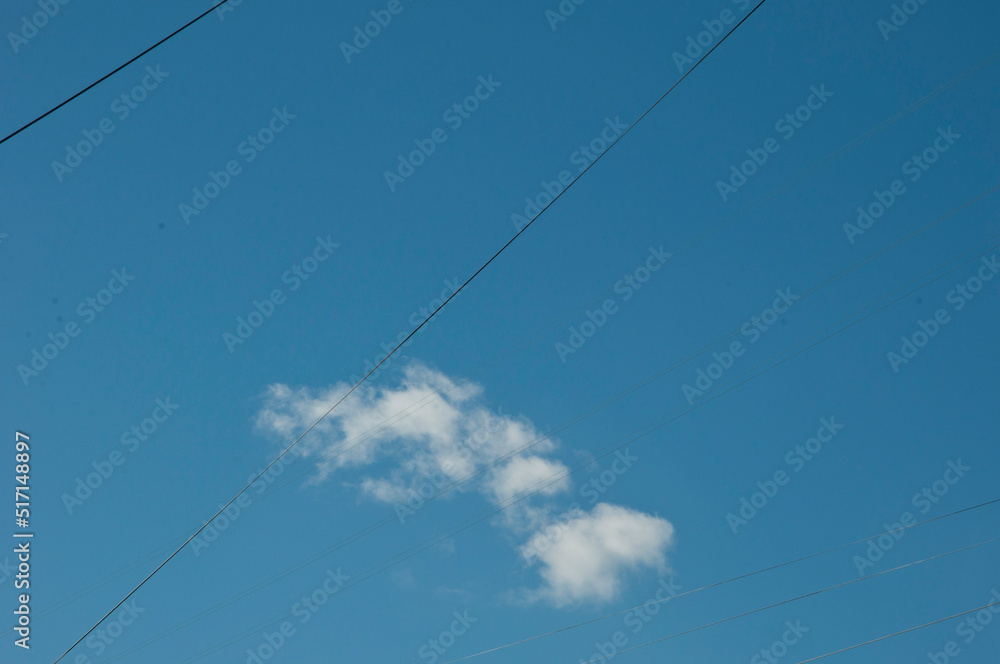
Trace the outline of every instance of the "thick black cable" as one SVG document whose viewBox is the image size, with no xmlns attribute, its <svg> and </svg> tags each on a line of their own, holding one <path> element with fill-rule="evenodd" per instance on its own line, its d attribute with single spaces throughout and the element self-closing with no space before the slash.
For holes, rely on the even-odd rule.
<svg viewBox="0 0 1000 664">
<path fill-rule="evenodd" d="M 140 53 L 71 96 L 0 140 L 0 144 L 2 144 L 40 121 L 87 92 L 125 68 L 166 42 L 179 34 L 204 18 L 221 6 L 229 2 L 229 0 L 223 0 Z"/>
</svg>

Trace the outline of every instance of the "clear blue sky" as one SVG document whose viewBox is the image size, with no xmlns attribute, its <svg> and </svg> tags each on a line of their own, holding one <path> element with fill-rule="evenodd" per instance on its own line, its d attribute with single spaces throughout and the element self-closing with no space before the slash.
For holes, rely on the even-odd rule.
<svg viewBox="0 0 1000 664">
<path fill-rule="evenodd" d="M 769 1 L 442 312 L 345 411 L 305 439 L 292 483 L 271 485 L 209 546 L 182 552 L 134 597 L 139 614 L 108 644 L 80 644 L 66 662 L 245 662 L 286 619 L 295 631 L 267 661 L 440 662 L 645 602 L 669 579 L 683 591 L 877 533 L 909 512 L 923 520 L 996 498 L 1000 475 L 995 444 L 1000 280 L 977 256 L 1000 241 L 1000 201 L 989 195 L 893 248 L 888 247 L 999 184 L 1000 61 L 992 61 L 914 109 L 910 106 L 994 56 L 1000 10 L 995 3 L 929 1 L 890 32 L 894 3 Z M 564 22 L 550 19 L 558 0 L 504 2 L 245 2 L 213 15 L 0 147 L 3 392 L 7 484 L 13 484 L 13 431 L 32 438 L 32 649 L 13 646 L 14 579 L 3 578 L 4 662 L 50 662 L 272 458 L 315 407 L 373 360 L 512 236 L 529 200 L 588 163 L 587 151 L 632 122 L 679 77 L 689 36 L 747 13 L 743 1 L 583 3 Z M 809 628 L 779 661 L 792 663 L 984 604 L 1000 585 L 993 543 L 613 658 L 620 662 L 748 661 L 786 634 L 786 620 Z M 209 0 L 146 3 L 69 1 L 28 38 L 15 39 L 40 6 L 17 0 L 0 9 L 0 133 L 6 135 L 205 10 Z M 626 647 L 858 577 L 860 546 L 671 602 L 637 631 L 621 615 L 477 660 L 579 663 L 622 632 Z M 706 352 L 564 430 L 525 460 L 320 558 L 332 546 L 394 512 L 391 497 L 409 489 L 490 411 L 524 431 L 548 432 L 700 349 Z M 340 573 L 353 578 L 484 510 L 508 488 L 579 462 L 653 421 L 689 410 L 689 389 L 735 339 L 739 354 L 688 414 L 630 445 L 631 466 L 606 457 L 529 500 L 334 596 L 303 624 L 292 606 Z M 925 661 L 955 640 L 963 664 L 996 661 L 1000 620 L 966 642 L 951 622 L 836 657 L 832 662 Z M 862 573 L 867 575 L 998 536 L 996 505 L 910 531 Z M 401 410 L 414 382 L 469 380 L 447 414 L 433 408 L 339 460 L 320 459 L 352 430 L 364 430 Z M 894 304 L 713 401 L 712 391 L 887 297 Z M 788 480 L 745 525 L 726 518 L 781 470 Z M 569 523 L 555 548 L 531 560 L 523 547 L 551 523 Z M 809 462 L 793 450 L 817 433 L 824 418 L 843 425 Z M 374 13 L 392 21 L 347 61 L 344 48 Z M 922 326 L 937 331 L 907 363 L 889 360 Z M 98 470 L 112 471 L 79 505 L 67 497 Z M 795 297 L 877 253 L 878 257 L 801 300 Z M 432 152 L 411 172 L 398 163 L 419 145 Z M 464 631 L 443 654 L 430 643 L 455 626 Z M 766 324 L 751 322 L 782 298 L 792 302 Z M 937 482 L 948 491 L 930 504 L 912 498 Z M 763 163 L 745 181 L 731 171 L 755 156 Z M 843 226 L 886 207 L 860 234 Z M 78 162 L 66 149 L 101 138 Z M 795 177 L 796 184 L 759 204 L 760 199 Z M 733 340 L 705 346 L 750 322 Z M 559 522 L 574 502 L 583 512 Z M 465 630 L 453 614 L 476 619 Z"/>
</svg>

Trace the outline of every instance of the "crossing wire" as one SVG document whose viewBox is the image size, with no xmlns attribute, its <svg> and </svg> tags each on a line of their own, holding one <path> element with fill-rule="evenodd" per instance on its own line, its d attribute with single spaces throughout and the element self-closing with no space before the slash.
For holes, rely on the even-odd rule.
<svg viewBox="0 0 1000 664">
<path fill-rule="evenodd" d="M 998 51 L 925 95 L 796 175 L 774 189 L 723 220 L 710 229 L 709 235 L 713 235 L 724 227 L 734 222 L 793 186 L 801 180 L 837 159 L 894 123 L 925 105 L 938 96 L 1000 58 Z M 555 329 L 566 320 L 612 293 L 612 288 L 593 296 L 516 343 L 501 351 L 474 368 L 468 376 L 441 389 L 421 400 L 433 399 L 461 386 L 476 376 L 496 366 L 526 347 L 535 340 Z M 170 551 L 175 541 L 181 541 L 194 530 L 189 528 L 181 535 L 130 564 L 47 607 L 39 613 L 39 618 L 43 619 L 87 594 L 137 567 L 162 551 Z M 671 261 L 708 237 L 703 235 L 675 250 L 667 262 Z M 289 477 L 274 486 L 275 491 L 287 486 L 293 480 L 308 471 Z M 417 402 L 391 417 L 399 416 L 411 408 L 420 407 Z M 0 632 L 0 636 L 14 632 L 10 630 Z M 273 491 L 257 501 L 273 496 Z M 375 430 L 374 426 L 360 436 Z M 390 422 L 389 418 L 375 426 Z M 314 463 L 322 461 L 322 457 Z"/>
<path fill-rule="evenodd" d="M 640 122 L 650 113 L 740 27 L 768 1 L 762 0 L 730 30 L 664 93 L 631 124 L 561 191 L 522 228 L 451 294 L 402 340 L 389 353 L 342 396 L 316 421 L 305 430 L 256 476 L 182 544 L 91 627 L 52 664 L 57 664 L 109 617 L 208 526 L 290 451 L 305 436 L 322 421 L 431 320 L 439 312 L 495 260 L 556 202 L 566 193 Z M 189 26 L 212 11 L 209 10 L 190 23 Z M 159 43 L 146 51 L 153 50 Z M 43 115 L 28 125 L 38 121 Z M 73 97 L 84 93 L 86 89 Z M 57 109 L 51 109 L 46 115 Z"/>
<path fill-rule="evenodd" d="M 456 535 L 487 519 L 589 465 L 645 437 L 753 380 L 838 335 L 953 272 L 990 252 L 1000 248 L 1000 244 L 995 244 L 928 281 L 910 290 L 844 326 L 815 341 L 821 335 L 936 271 L 956 259 L 970 253 L 983 244 L 1000 238 L 997 234 L 928 271 L 879 299 L 742 373 L 719 387 L 719 391 L 686 409 L 678 408 L 600 449 L 571 469 L 556 473 L 519 492 L 507 500 L 494 504 L 461 522 L 371 567 L 342 588 L 341 592 L 379 574 Z M 347 539 L 299 563 L 222 604 L 204 611 L 199 615 L 133 649 L 137 650 L 292 573 L 344 547 L 353 540 Z M 196 661 L 267 626 L 286 618 L 288 614 L 282 613 L 211 649 L 184 662 Z M 780 357 L 811 341 L 808 345 L 785 357 Z M 130 653 L 126 652 L 108 662 L 115 661 Z M 782 358 L 771 365 L 767 365 L 778 358 Z"/>
<path fill-rule="evenodd" d="M 533 494 L 577 471 L 585 465 L 605 457 L 635 441 L 643 438 L 734 390 L 744 384 L 784 364 L 824 342 L 842 333 L 892 305 L 934 283 L 986 253 L 1000 248 L 1000 244 L 996 244 L 969 259 L 843 327 L 768 366 L 770 361 L 815 338 L 838 324 L 834 324 L 748 370 L 721 386 L 726 388 L 687 409 L 675 409 L 662 418 L 663 422 L 653 421 L 628 435 L 633 437 L 616 446 L 617 441 L 610 444 L 579 464 L 575 469 L 556 474 L 542 480 L 511 498 L 509 504 L 501 507 L 498 503 L 459 524 L 436 535 L 366 570 L 361 577 L 344 587 L 342 591 L 378 574 L 468 529 Z M 285 618 L 287 614 L 281 614 L 206 652 L 184 661 L 184 664 L 198 660 L 269 625 L 273 624 Z M 313 559 L 318 559 L 342 547 L 343 543 Z M 281 576 L 301 568 L 312 562 L 307 560 Z M 842 320 L 853 317 L 868 307 L 863 308 Z M 546 481 L 550 483 L 538 489 L 534 488 Z M 1000 237 L 998 233 L 986 241 L 991 241 Z M 754 370 L 762 368 L 758 373 L 750 375 Z M 892 293 L 905 289 L 907 284 Z M 918 281 L 925 274 L 910 282 Z"/>
</svg>

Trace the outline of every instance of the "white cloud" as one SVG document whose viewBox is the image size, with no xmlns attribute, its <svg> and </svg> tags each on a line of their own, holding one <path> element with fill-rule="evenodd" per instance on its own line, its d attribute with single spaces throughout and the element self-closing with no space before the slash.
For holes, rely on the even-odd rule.
<svg viewBox="0 0 1000 664">
<path fill-rule="evenodd" d="M 536 489 L 543 495 L 549 495 L 564 490 L 568 487 L 567 467 L 560 462 L 555 462 L 536 456 L 521 456 L 513 458 L 495 472 L 491 483 L 494 496 L 497 501 L 506 500 L 526 490 Z"/>
<path fill-rule="evenodd" d="M 664 574 L 667 570 L 666 550 L 674 544 L 674 527 L 664 519 L 616 505 L 600 503 L 589 514 L 578 511 L 567 514 L 564 520 L 536 533 L 520 551 L 528 562 L 542 564 L 541 575 L 545 583 L 542 588 L 534 593 L 535 598 L 547 599 L 560 606 L 586 601 L 607 601 L 618 597 L 627 573 L 644 568 L 654 568 Z"/>
<path fill-rule="evenodd" d="M 477 488 L 490 498 L 503 501 L 553 475 L 565 474 L 566 465 L 538 455 L 554 451 L 558 444 L 542 437 L 529 421 L 494 413 L 480 403 L 481 387 L 469 383 L 456 387 L 445 375 L 419 364 L 410 364 L 405 370 L 400 386 L 392 389 L 359 388 L 318 425 L 298 446 L 303 457 L 318 457 L 319 481 L 346 467 L 366 467 L 381 461 L 395 464 L 381 477 L 363 477 L 359 485 L 363 493 L 373 499 L 394 505 L 409 500 L 429 484 L 439 486 L 463 479 L 485 465 L 496 464 L 494 468 L 462 486 L 462 490 Z M 350 388 L 341 384 L 318 392 L 273 384 L 266 393 L 264 408 L 257 414 L 258 429 L 290 440 L 317 420 Z M 539 495 L 550 495 L 569 488 L 565 477 L 539 491 Z M 530 456 L 507 456 L 532 443 Z"/>
<path fill-rule="evenodd" d="M 561 606 L 586 600 L 607 601 L 617 596 L 628 573 L 645 568 L 666 569 L 666 551 L 673 542 L 673 526 L 666 520 L 619 506 L 598 503 L 589 515 L 575 508 L 556 523 L 550 503 L 554 496 L 571 488 L 567 465 L 551 457 L 559 450 L 556 441 L 544 439 L 529 420 L 491 412 L 482 402 L 482 387 L 469 382 L 458 385 L 441 373 L 416 362 L 408 364 L 397 387 L 377 389 L 362 385 L 300 441 L 296 449 L 303 458 L 312 459 L 318 467 L 317 482 L 350 472 L 350 480 L 366 498 L 397 506 L 425 496 L 488 465 L 493 467 L 460 486 L 458 491 L 478 491 L 490 502 L 512 506 L 504 511 L 500 523 L 515 535 L 533 533 L 520 552 L 527 562 L 539 565 L 543 586 L 529 595 Z M 279 385 L 269 386 L 256 421 L 259 430 L 280 438 L 286 444 L 319 419 L 350 387 L 342 384 L 316 391 Z M 537 497 L 548 497 L 541 506 Z M 531 495 L 520 501 L 522 491 Z M 514 452 L 531 444 L 524 453 Z"/>
</svg>

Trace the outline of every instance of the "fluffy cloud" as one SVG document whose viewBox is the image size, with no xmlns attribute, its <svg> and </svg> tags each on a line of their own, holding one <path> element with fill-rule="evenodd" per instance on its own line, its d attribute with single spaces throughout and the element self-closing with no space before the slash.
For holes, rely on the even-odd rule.
<svg viewBox="0 0 1000 664">
<path fill-rule="evenodd" d="M 429 480 L 441 484 L 461 479 L 490 464 L 494 468 L 462 486 L 460 490 L 477 489 L 494 500 L 505 500 L 546 480 L 552 482 L 538 493 L 545 495 L 564 490 L 569 486 L 564 463 L 539 456 L 555 451 L 557 443 L 542 436 L 529 421 L 492 412 L 480 402 L 481 387 L 468 383 L 458 386 L 442 374 L 418 363 L 406 367 L 399 387 L 379 390 L 363 387 L 353 393 L 297 445 L 301 456 L 316 460 L 320 481 L 343 467 L 366 467 L 381 461 L 395 464 L 383 477 L 363 477 L 360 484 L 363 493 L 373 499 L 392 504 L 404 502 Z M 264 406 L 255 420 L 259 429 L 290 440 L 322 416 L 350 388 L 341 384 L 318 392 L 273 384 L 266 393 Z M 530 444 L 532 448 L 515 457 L 514 452 Z M 548 479 L 561 474 L 563 479 Z"/>
<path fill-rule="evenodd" d="M 665 574 L 667 570 L 666 550 L 674 544 L 674 527 L 664 519 L 616 505 L 598 503 L 589 514 L 579 511 L 568 513 L 565 519 L 538 532 L 520 550 L 527 562 L 538 562 L 542 565 L 541 575 L 546 584 L 533 596 L 550 600 L 559 607 L 587 600 L 607 601 L 618 597 L 626 573 L 644 568 L 654 568 Z"/>
<path fill-rule="evenodd" d="M 478 491 L 488 501 L 512 507 L 503 512 L 502 526 L 529 541 L 520 550 L 527 563 L 539 566 L 544 585 L 531 596 L 561 605 L 587 600 L 605 601 L 616 597 L 627 574 L 642 568 L 666 569 L 666 550 L 673 542 L 673 527 L 665 520 L 619 506 L 599 504 L 588 514 L 575 510 L 556 519 L 550 500 L 571 488 L 567 466 L 553 457 L 559 444 L 542 436 L 529 420 L 490 411 L 482 402 L 482 387 L 469 382 L 454 382 L 443 374 L 416 362 L 405 367 L 398 387 L 378 389 L 362 385 L 300 441 L 296 449 L 303 458 L 312 459 L 318 468 L 315 483 L 350 472 L 350 479 L 367 498 L 399 506 L 420 497 L 420 489 L 432 484 L 436 488 L 489 468 L 458 487 L 459 491 Z M 279 385 L 269 387 L 256 420 L 257 429 L 288 442 L 318 420 L 350 387 L 341 383 L 320 391 Z M 539 506 L 539 497 L 549 498 Z"/>
</svg>

